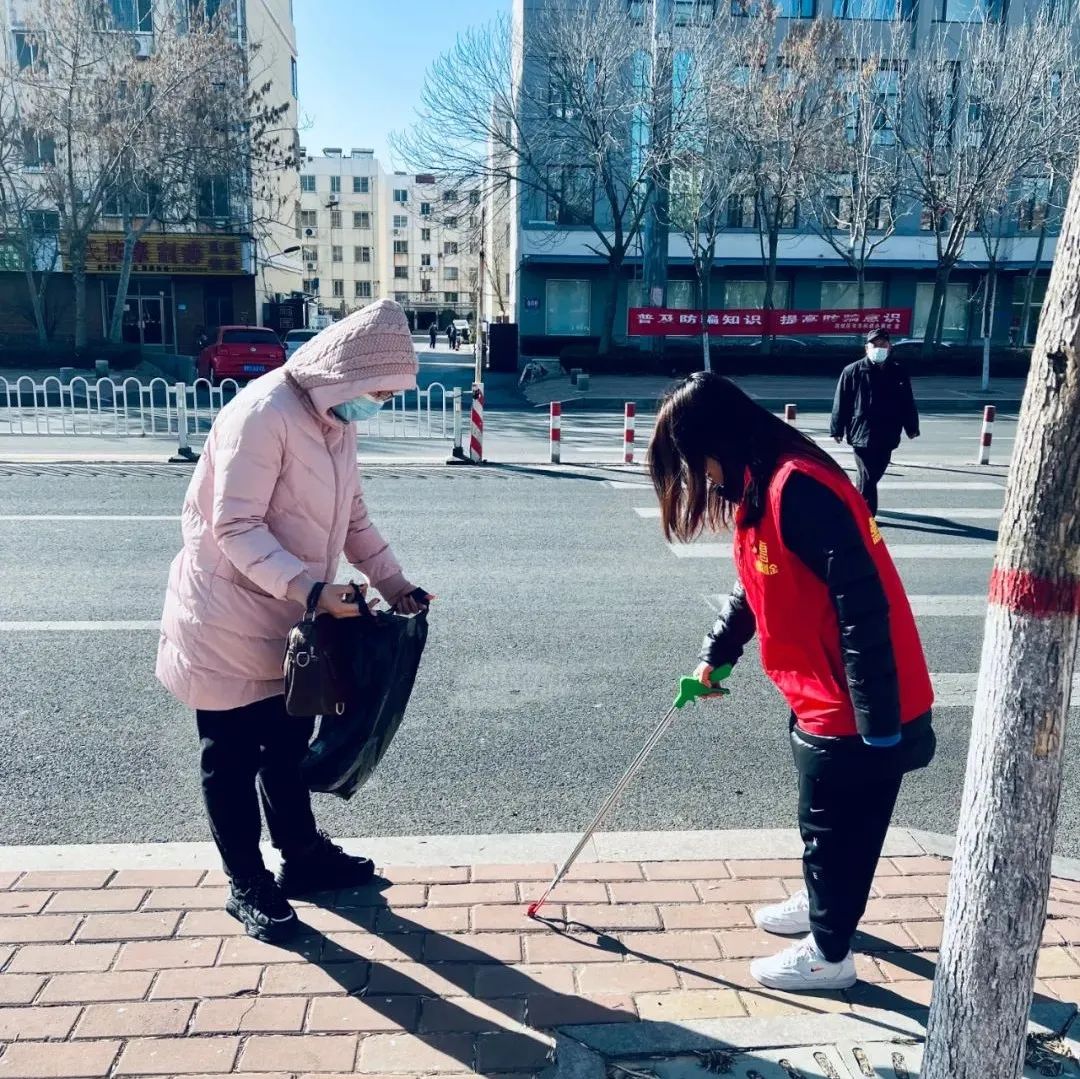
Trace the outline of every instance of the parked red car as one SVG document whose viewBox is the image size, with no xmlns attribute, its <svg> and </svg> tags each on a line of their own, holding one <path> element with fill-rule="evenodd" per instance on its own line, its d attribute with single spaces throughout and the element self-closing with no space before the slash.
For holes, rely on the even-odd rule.
<svg viewBox="0 0 1080 1079">
<path fill-rule="evenodd" d="M 211 332 L 207 343 L 198 356 L 197 367 L 199 376 L 216 383 L 226 378 L 247 381 L 282 366 L 286 358 L 285 349 L 275 332 L 267 328 L 244 326 L 223 326 Z"/>
</svg>

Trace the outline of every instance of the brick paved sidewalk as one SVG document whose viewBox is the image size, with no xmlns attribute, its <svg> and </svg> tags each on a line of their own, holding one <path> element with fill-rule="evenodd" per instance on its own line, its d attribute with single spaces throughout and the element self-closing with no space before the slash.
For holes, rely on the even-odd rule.
<svg viewBox="0 0 1080 1079">
<path fill-rule="evenodd" d="M 801 885 L 796 861 L 581 863 L 544 910 L 551 926 L 527 920 L 523 908 L 553 871 L 552 865 L 386 868 L 389 886 L 328 895 L 319 905 L 301 904 L 306 931 L 293 948 L 273 948 L 248 939 L 221 909 L 226 890 L 221 874 L 198 869 L 0 873 L 0 1079 L 241 1075 L 263 1079 L 491 1075 L 537 1075 L 553 1063 L 557 1028 L 575 1024 L 633 1024 L 635 1045 L 647 1044 L 653 1027 L 670 1043 L 671 1025 L 706 1020 L 801 1022 L 824 1013 L 867 1019 L 920 1015 L 929 998 L 950 862 L 933 857 L 895 857 L 882 862 L 859 945 L 860 984 L 848 992 L 799 997 L 753 988 L 746 962 L 784 944 L 752 928 L 751 906 L 781 898 Z M 1045 1003 L 1080 1001 L 1080 883 L 1055 881 L 1036 991 Z"/>
</svg>

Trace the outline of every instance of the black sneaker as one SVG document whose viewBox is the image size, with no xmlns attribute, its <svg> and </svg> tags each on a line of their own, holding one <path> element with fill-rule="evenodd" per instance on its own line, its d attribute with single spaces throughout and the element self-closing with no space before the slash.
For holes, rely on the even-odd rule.
<svg viewBox="0 0 1080 1079">
<path fill-rule="evenodd" d="M 296 897 L 326 891 L 359 887 L 371 882 L 375 874 L 375 865 L 370 859 L 351 856 L 338 846 L 324 833 L 320 832 L 317 841 L 304 854 L 284 860 L 277 876 L 277 884 L 286 897 Z"/>
<path fill-rule="evenodd" d="M 280 943 L 295 935 L 299 926 L 298 918 L 274 878 L 268 873 L 248 881 L 233 881 L 225 906 L 227 912 L 244 925 L 247 935 L 267 943 Z"/>
</svg>

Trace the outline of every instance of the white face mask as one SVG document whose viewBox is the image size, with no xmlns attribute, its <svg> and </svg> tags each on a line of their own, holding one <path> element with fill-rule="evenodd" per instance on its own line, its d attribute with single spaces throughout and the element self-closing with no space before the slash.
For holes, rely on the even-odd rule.
<svg viewBox="0 0 1080 1079">
<path fill-rule="evenodd" d="M 867 356 L 873 363 L 883 363 L 889 357 L 889 349 L 886 347 L 868 345 L 866 350 Z"/>
</svg>

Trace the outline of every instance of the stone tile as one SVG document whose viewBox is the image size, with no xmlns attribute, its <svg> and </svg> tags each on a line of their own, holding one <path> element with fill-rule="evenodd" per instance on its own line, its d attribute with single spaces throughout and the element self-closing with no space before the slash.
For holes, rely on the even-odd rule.
<svg viewBox="0 0 1080 1079">
<path fill-rule="evenodd" d="M 150 994 L 152 999 L 179 999 L 224 998 L 255 994 L 265 969 L 260 966 L 229 966 L 225 967 L 178 969 L 163 970 L 157 977 Z"/>
<path fill-rule="evenodd" d="M 921 979 L 903 981 L 892 981 L 876 985 L 858 984 L 845 994 L 857 1009 L 870 1009 L 882 1011 L 906 1013 L 916 1009 L 922 1009 L 929 1006 L 933 988 L 932 981 Z"/>
<path fill-rule="evenodd" d="M 131 1038 L 153 1036 L 179 1035 L 185 1033 L 195 1005 L 189 1001 L 159 1001 L 161 1002 L 96 1004 L 87 1007 L 74 1035 L 78 1038 L 97 1038 L 112 1037 Z"/>
<path fill-rule="evenodd" d="M 519 1074 L 523 1068 L 534 1069 L 544 1068 L 555 1057 L 552 1042 L 541 1035 L 530 1032 L 526 1033 L 504 1033 L 484 1034 L 477 1037 L 476 1050 L 477 1072 L 484 1075 L 494 1075 L 496 1069 L 512 1069 Z"/>
<path fill-rule="evenodd" d="M 31 1003 L 35 998 L 46 980 L 43 975 L 31 974 L 0 974 L 0 1005 L 23 1005 Z"/>
<path fill-rule="evenodd" d="M 754 878 L 750 879 L 716 880 L 706 880 L 695 883 L 703 901 L 717 903 L 757 903 L 787 898 L 787 892 L 780 878 Z"/>
<path fill-rule="evenodd" d="M 641 864 L 645 876 L 649 881 L 674 880 L 683 881 L 730 878 L 731 874 L 727 863 L 722 861 L 680 861 L 676 862 L 646 862 Z"/>
<path fill-rule="evenodd" d="M 765 933 L 756 929 L 737 929 L 735 930 L 723 931 L 717 934 L 722 953 L 725 958 L 747 959 L 776 954 L 786 948 L 785 940 Z"/>
<path fill-rule="evenodd" d="M 110 941 L 154 940 L 171 938 L 181 918 L 178 912 L 157 913 L 93 914 L 86 918 L 79 931 L 78 938 L 79 942 Z"/>
<path fill-rule="evenodd" d="M 16 1043 L 8 1046 L 0 1059 L 0 1079 L 98 1079 L 109 1075 L 122 1043 L 118 1041 L 84 1043 Z"/>
<path fill-rule="evenodd" d="M 127 1043 L 115 1071 L 115 1076 L 185 1076 L 190 1073 L 213 1075 L 231 1072 L 238 1051 L 240 1039 L 235 1037 L 209 1037 L 205 1038 L 154 1038 L 138 1039 Z"/>
<path fill-rule="evenodd" d="M 366 995 L 362 998 L 347 996 L 316 997 L 312 999 L 307 1021 L 307 1030 L 313 1033 L 342 1032 L 366 1033 L 388 1031 L 416 1031 L 418 1021 L 419 997 L 375 997 Z"/>
<path fill-rule="evenodd" d="M 428 934 L 424 932 L 399 933 L 388 935 L 354 932 L 354 933 L 329 933 L 321 954 L 321 963 L 355 962 L 362 960 L 372 960 L 396 962 L 422 959 Z M 467 908 L 452 908 L 465 911 Z"/>
<path fill-rule="evenodd" d="M 280 997 L 268 998 L 249 997 L 237 999 L 222 999 L 206 1000 L 199 1004 L 190 1028 L 191 1034 L 240 1034 L 256 1032 L 299 1032 L 303 1030 L 308 1001 L 306 997 Z"/>
<path fill-rule="evenodd" d="M 521 962 L 522 958 L 522 936 L 510 933 L 482 933 L 451 935 L 431 934 L 425 941 L 424 960 L 432 962 L 455 962 L 479 964 L 492 962 L 505 963 Z"/>
<path fill-rule="evenodd" d="M 1073 977 L 1069 978 L 1051 978 L 1045 982 L 1045 987 L 1059 1000 L 1075 1004 L 1080 1004 L 1080 978 Z"/>
<path fill-rule="evenodd" d="M 427 999 L 421 1003 L 420 1024 L 419 1029 L 422 1034 L 455 1033 L 492 1033 L 518 1028 L 524 1020 L 526 999 L 520 997 L 501 1000 L 479 1001 L 466 998 L 449 1000 Z"/>
<path fill-rule="evenodd" d="M 135 889 L 105 888 L 106 889 L 84 890 L 72 889 L 56 892 L 47 908 L 49 913 L 134 912 L 138 910 L 146 894 L 145 890 Z"/>
<path fill-rule="evenodd" d="M 939 948 L 942 940 L 943 926 L 939 920 L 934 922 L 918 922 L 904 923 L 903 930 L 914 941 L 918 948 Z M 880 927 L 874 927 L 874 935 L 883 936 Z"/>
<path fill-rule="evenodd" d="M 1 891 L 0 896 L 0 916 L 11 915 L 35 915 L 41 913 L 54 893 L 50 891 Z"/>
<path fill-rule="evenodd" d="M 668 960 L 679 960 L 720 957 L 720 949 L 714 934 L 705 932 L 683 932 L 668 931 L 660 933 L 622 933 L 618 938 L 629 956 L 647 959 Z"/>
<path fill-rule="evenodd" d="M 69 1035 L 79 1015 L 79 1006 L 67 1007 L 10 1007 L 0 1008 L 0 1043 L 65 1038 Z"/>
<path fill-rule="evenodd" d="M 9 973 L 54 973 L 107 971 L 112 964 L 120 947 L 115 944 L 104 944 L 86 945 L 74 944 L 70 945 L 45 945 L 20 948 L 12 959 L 7 969 Z"/>
<path fill-rule="evenodd" d="M 473 1058 L 473 1036 L 468 1034 L 430 1035 L 422 1037 L 411 1034 L 373 1034 L 361 1040 L 357 1071 L 360 1076 L 376 1072 L 400 1072 L 412 1076 L 424 1073 L 461 1073 L 463 1064 L 468 1071 Z"/>
<path fill-rule="evenodd" d="M 742 926 L 749 927 L 754 924 L 746 905 L 718 903 L 699 903 L 688 903 L 675 906 L 661 906 L 659 911 L 664 927 L 668 929 L 724 929 Z"/>
<path fill-rule="evenodd" d="M 906 896 L 928 896 L 943 897 L 947 895 L 949 879 L 948 875 L 920 875 L 901 875 L 876 879 L 874 885 L 877 895 L 883 897 Z"/>
<path fill-rule="evenodd" d="M 290 944 L 289 948 L 279 947 L 243 936 L 225 940 L 218 961 L 219 965 L 238 965 L 295 963 L 300 959 L 311 961 L 318 960 L 323 948 L 323 938 L 316 936 L 302 938 Z"/>
<path fill-rule="evenodd" d="M 941 924 L 915 922 L 902 925 L 891 923 L 882 923 L 872 926 L 866 931 L 857 932 L 852 947 L 856 952 L 875 953 L 909 950 L 918 950 L 918 947 L 933 948 L 939 944 L 919 945 L 916 931 L 925 936 L 937 936 L 940 944 Z"/>
<path fill-rule="evenodd" d="M 109 882 L 109 888 L 137 888 L 146 890 L 160 888 L 182 888 L 198 886 L 206 875 L 206 871 L 198 869 L 189 870 L 175 869 L 152 869 L 148 870 L 120 870 Z"/>
<path fill-rule="evenodd" d="M 417 883 L 421 884 L 444 883 L 467 883 L 470 879 L 469 867 L 454 867 L 392 866 L 381 869 L 381 875 L 397 884 Z"/>
<path fill-rule="evenodd" d="M 94 889 L 104 887 L 113 875 L 113 870 L 81 870 L 79 871 L 31 871 L 23 875 L 13 887 L 21 890 Z"/>
<path fill-rule="evenodd" d="M 219 909 L 223 907 L 229 892 L 227 887 L 164 887 L 156 888 L 151 891 L 144 908 L 148 911 L 163 910 L 204 910 Z"/>
<path fill-rule="evenodd" d="M 699 903 L 699 896 L 692 883 L 686 880 L 676 881 L 613 882 L 608 885 L 612 903 L 645 903 L 666 904 Z"/>
<path fill-rule="evenodd" d="M 1080 964 L 1066 948 L 1045 948 L 1040 951 L 1035 975 L 1040 978 L 1068 978 L 1080 976 Z"/>
<path fill-rule="evenodd" d="M 571 994 L 575 991 L 574 968 L 568 964 L 549 965 L 521 964 L 510 966 L 499 965 L 479 967 L 476 974 L 475 995 L 481 998 L 497 998 L 541 995 L 548 992 L 556 994 Z M 608 964 L 601 964 L 606 969 L 610 968 Z"/>
<path fill-rule="evenodd" d="M 380 888 L 372 886 L 336 891 L 325 905 L 332 909 L 354 909 L 388 907 L 420 907 L 425 904 L 429 888 L 423 884 L 393 884 Z"/>
<path fill-rule="evenodd" d="M 430 886 L 428 900 L 430 906 L 470 906 L 481 904 L 516 903 L 518 899 L 516 882 L 499 882 L 468 884 L 436 884 Z"/>
<path fill-rule="evenodd" d="M 621 962 L 623 952 L 597 946 L 597 937 L 592 934 L 580 936 L 540 935 L 525 937 L 525 959 L 531 963 L 570 963 Z"/>
<path fill-rule="evenodd" d="M 747 859 L 745 860 L 728 860 L 727 865 L 732 877 L 741 879 L 754 878 L 767 878 L 802 877 L 803 867 L 801 859 Z"/>
<path fill-rule="evenodd" d="M 821 993 L 790 994 L 759 988 L 755 990 L 741 990 L 739 996 L 749 1015 L 753 1017 L 794 1016 L 803 1016 L 821 1013 L 846 1013 L 852 1010 L 851 1003 L 840 993 Z"/>
<path fill-rule="evenodd" d="M 635 999 L 642 1020 L 657 1021 L 680 1021 L 698 1019 L 738 1017 L 745 1015 L 745 1011 L 736 991 L 729 989 L 708 989 L 692 991 L 680 990 L 667 992 L 636 994 Z"/>
<path fill-rule="evenodd" d="M 78 973 L 56 975 L 51 978 L 40 997 L 41 1003 L 100 1003 L 124 1001 L 139 1001 L 145 997 L 153 978 L 152 972 L 133 971 L 86 974 Z"/>
<path fill-rule="evenodd" d="M 568 905 L 566 913 L 567 921 L 600 932 L 611 930 L 655 929 L 661 928 L 659 913 L 655 907 L 649 905 L 595 906 L 584 906 Z"/>
<path fill-rule="evenodd" d="M 868 900 L 866 911 L 862 920 L 863 924 L 883 922 L 909 922 L 933 920 L 940 920 L 940 914 L 921 895 Z"/>
<path fill-rule="evenodd" d="M 266 996 L 275 995 L 289 996 L 300 995 L 345 994 L 364 988 L 368 978 L 369 967 L 367 963 L 335 964 L 324 968 L 310 964 L 295 963 L 268 967 L 262 980 L 261 994 Z"/>
<path fill-rule="evenodd" d="M 217 938 L 200 938 L 188 940 L 159 940 L 128 943 L 122 947 L 116 966 L 117 970 L 147 970 L 154 971 L 176 968 L 213 966 L 221 949 L 221 941 Z"/>
<path fill-rule="evenodd" d="M 376 917 L 380 911 L 375 907 L 356 907 L 345 910 L 320 909 L 316 907 L 300 911 L 300 918 L 304 925 L 321 933 L 333 933 L 369 931 L 374 928 Z M 407 919 L 409 915 L 409 909 L 403 909 L 400 914 Z"/>
<path fill-rule="evenodd" d="M 17 944 L 24 943 L 59 943 L 71 940 L 80 922 L 79 917 L 68 915 L 34 915 L 32 916 L 8 916 L 0 917 L 0 942 Z"/>
<path fill-rule="evenodd" d="M 874 961 L 886 981 L 909 981 L 921 979 L 932 981 L 935 974 L 938 957 L 936 952 L 924 952 L 911 951 L 907 952 L 879 955 Z"/>
<path fill-rule="evenodd" d="M 212 910 L 196 910 L 183 913 L 176 934 L 177 938 L 208 937 L 232 938 L 245 936 L 244 926 L 222 909 Z"/>
<path fill-rule="evenodd" d="M 577 996 L 562 996 L 548 994 L 529 998 L 527 1008 L 528 1021 L 530 1026 L 540 1029 L 568 1025 L 625 1022 L 635 1021 L 638 1015 L 630 995 L 600 994 L 588 999 Z"/>
<path fill-rule="evenodd" d="M 740 959 L 700 960 L 687 961 L 679 964 L 679 980 L 682 988 L 688 990 L 751 988 L 757 988 L 758 984 L 750 974 L 748 961 Z"/>
<path fill-rule="evenodd" d="M 632 862 L 579 862 L 572 866 L 564 879 L 568 881 L 620 881 L 643 880 L 644 874 L 640 863 Z"/>
<path fill-rule="evenodd" d="M 474 932 L 499 932 L 508 931 L 526 933 L 551 932 L 545 921 L 565 921 L 565 908 L 557 903 L 543 905 L 539 918 L 530 918 L 523 905 L 509 905 L 479 906 L 471 908 L 471 925 Z M 469 908 L 442 908 L 448 911 L 465 911 Z"/>
<path fill-rule="evenodd" d="M 467 932 L 469 928 L 469 907 L 443 907 L 441 908 L 422 908 L 398 910 L 378 910 L 375 924 L 375 932 L 379 934 L 394 934 L 428 932 Z M 476 910 L 513 913 L 513 908 L 504 907 L 483 907 Z"/>
<path fill-rule="evenodd" d="M 17 871 L 0 871 L 0 890 L 6 890 L 12 887 L 17 881 L 21 874 Z"/>
<path fill-rule="evenodd" d="M 629 995 L 678 989 L 679 981 L 676 971 L 669 966 L 663 964 L 635 961 L 618 964 L 599 964 L 582 966 L 577 973 L 578 990 L 585 996 L 592 997 L 603 994 Z"/>
<path fill-rule="evenodd" d="M 931 856 L 895 857 L 889 860 L 901 875 L 947 875 L 951 872 L 952 864 L 950 859 Z"/>
<path fill-rule="evenodd" d="M 556 868 L 554 864 L 534 863 L 536 864 L 498 864 L 473 866 L 471 872 L 471 880 L 476 883 L 495 882 L 540 882 L 546 884 L 554 877 Z"/>
<path fill-rule="evenodd" d="M 455 997 L 472 995 L 478 972 L 482 967 L 459 963 L 441 964 L 415 963 L 396 963 L 377 964 L 372 967 L 367 986 L 367 993 L 386 996 L 422 996 Z"/>
</svg>

